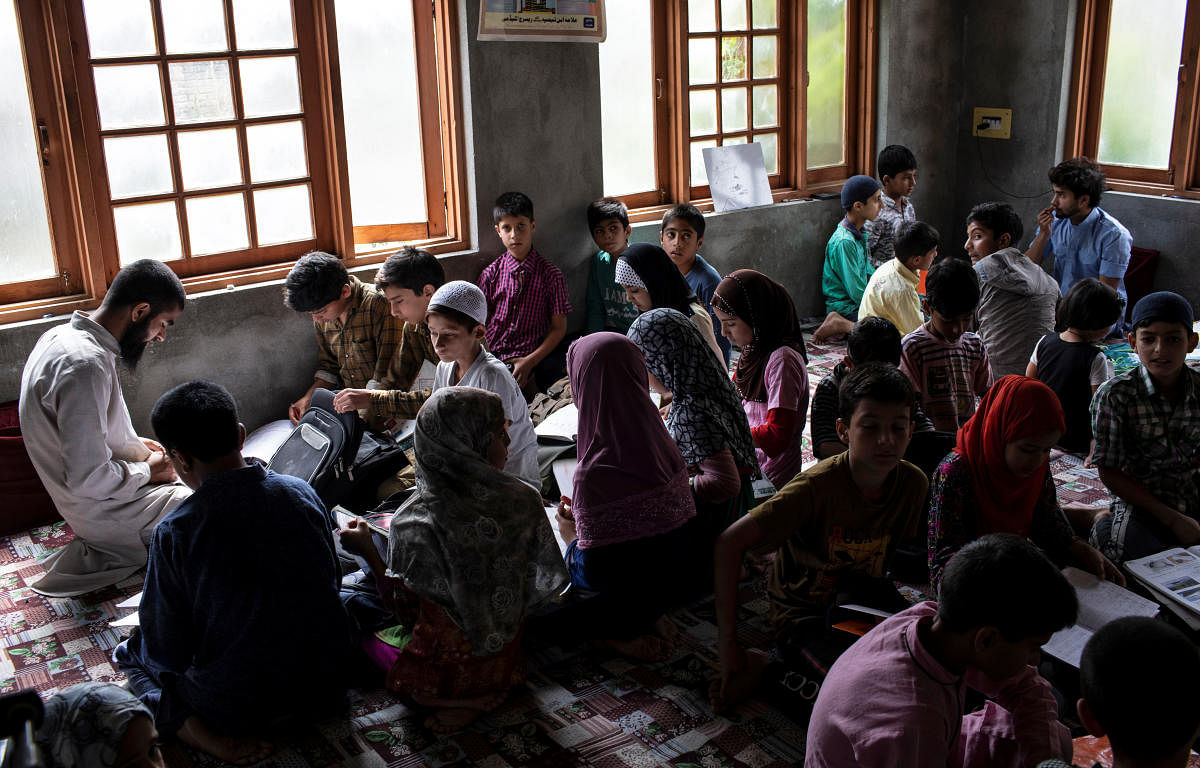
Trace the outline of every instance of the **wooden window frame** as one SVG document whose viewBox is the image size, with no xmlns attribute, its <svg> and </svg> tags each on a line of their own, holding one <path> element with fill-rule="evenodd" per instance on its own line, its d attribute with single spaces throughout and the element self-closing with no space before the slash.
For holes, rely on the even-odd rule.
<svg viewBox="0 0 1200 768">
<path fill-rule="evenodd" d="M 1166 170 L 1121 165 L 1101 164 L 1110 188 L 1119 191 L 1200 199 L 1200 80 L 1197 60 L 1200 47 L 1200 0 L 1188 0 L 1186 11 L 1169 161 Z M 1098 148 L 1111 15 L 1112 0 L 1081 0 L 1076 23 L 1075 46 L 1064 153 L 1066 157 L 1086 156 L 1096 158 Z"/>
<path fill-rule="evenodd" d="M 422 247 L 436 254 L 460 250 L 468 245 L 469 227 L 456 0 L 413 0 L 415 44 L 427 214 L 426 222 L 392 225 L 372 233 L 352 226 L 333 0 L 292 0 L 297 48 L 262 54 L 297 54 L 309 176 L 275 183 L 251 183 L 244 152 L 242 186 L 189 192 L 188 197 L 308 183 L 315 235 L 309 240 L 165 262 L 179 273 L 189 293 L 282 279 L 300 254 L 317 247 L 341 255 L 349 268 L 380 263 L 394 248 L 356 251 L 356 237 L 383 235 Z M 15 0 L 32 107 L 45 166 L 43 174 L 57 277 L 0 285 L 0 324 L 96 307 L 119 268 L 112 208 L 141 198 L 110 199 L 81 0 L 50 4 L 40 0 Z M 166 133 L 175 144 L 175 131 L 222 127 L 226 122 L 171 125 L 169 83 L 165 64 L 160 62 L 166 126 L 120 133 Z M 183 206 L 177 146 L 172 153 L 174 193 L 153 198 L 174 198 Z M 239 120 L 244 147 L 244 124 L 279 122 L 292 116 Z M 170 58 L 229 58 L 246 55 L 242 51 Z M 231 65 L 231 89 L 237 106 L 240 86 L 236 67 Z M 165 61 L 160 21 L 154 20 L 160 60 Z M 189 248 L 184 217 L 180 216 L 181 244 L 185 255 Z M 247 212 L 248 237 L 254 238 L 254 221 Z M 230 0 L 226 0 L 227 24 L 231 18 Z"/>
<path fill-rule="evenodd" d="M 856 173 L 874 172 L 874 134 L 878 52 L 877 34 L 878 0 L 847 0 L 844 159 L 843 164 L 811 169 L 806 166 L 805 118 L 808 76 L 807 65 L 807 0 L 778 1 L 778 106 L 780 118 L 777 130 L 757 130 L 752 127 L 752 104 L 748 104 L 747 129 L 739 134 L 778 133 L 778 172 L 769 176 L 774 201 L 839 190 L 843 181 Z M 711 192 L 707 186 L 690 186 L 690 142 L 701 137 L 690 137 L 688 91 L 711 88 L 720 93 L 720 47 L 717 43 L 718 82 L 690 87 L 687 82 L 687 0 L 651 0 L 654 86 L 654 143 L 656 190 L 615 196 L 628 206 L 632 222 L 653 220 L 675 203 L 690 203 L 704 210 L 712 210 Z M 747 18 L 747 29 L 729 33 L 755 35 L 751 19 Z M 720 0 L 716 0 L 714 12 L 720 20 Z M 720 40 L 721 32 L 700 34 Z M 717 112 L 720 119 L 721 102 L 718 95 Z M 746 86 L 752 81 L 748 71 Z"/>
</svg>

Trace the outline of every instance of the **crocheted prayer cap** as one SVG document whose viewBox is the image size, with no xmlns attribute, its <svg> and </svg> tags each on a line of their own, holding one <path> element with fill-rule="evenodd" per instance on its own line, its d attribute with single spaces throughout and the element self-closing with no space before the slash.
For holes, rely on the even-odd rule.
<svg viewBox="0 0 1200 768">
<path fill-rule="evenodd" d="M 436 290 L 429 302 L 430 307 L 443 307 L 453 309 L 463 313 L 480 324 L 486 324 L 487 318 L 487 301 L 481 289 L 471 282 L 456 280 L 444 284 Z"/>
</svg>

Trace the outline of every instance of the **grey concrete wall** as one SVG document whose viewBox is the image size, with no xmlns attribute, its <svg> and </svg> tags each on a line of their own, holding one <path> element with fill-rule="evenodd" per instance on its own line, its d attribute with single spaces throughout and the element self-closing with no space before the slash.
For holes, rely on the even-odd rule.
<svg viewBox="0 0 1200 768">
<path fill-rule="evenodd" d="M 492 209 L 496 196 L 507 191 L 522 191 L 533 200 L 536 220 L 535 248 L 564 271 L 575 311 L 568 318 L 568 330 L 580 330 L 586 321 L 584 302 L 588 272 L 587 260 L 595 251 L 586 222 L 586 205 L 602 195 L 599 59 L 596 44 L 476 41 L 480 3 L 467 1 L 465 20 L 470 40 L 465 65 L 469 68 L 470 106 L 473 131 L 468 144 L 475 176 L 478 247 L 485 258 L 481 266 L 505 252 L 494 228 Z"/>
<path fill-rule="evenodd" d="M 1200 252 L 1200 201 L 1108 192 L 1103 195 L 1100 205 L 1129 228 L 1135 246 L 1159 250 L 1161 254 L 1154 282 L 1154 289 L 1175 291 L 1188 298 L 1196 308 L 1200 308 L 1200 272 L 1196 265 L 1196 254 Z"/>
<path fill-rule="evenodd" d="M 1036 226 L 1036 212 L 1048 204 L 1050 186 L 1045 172 L 1061 158 L 1065 92 L 1070 88 L 1069 54 L 1074 38 L 1074 1 L 1070 0 L 1022 0 L 1008 3 L 965 3 L 964 12 L 961 74 L 962 90 L 958 109 L 955 198 L 951 241 L 958 253 L 965 238 L 965 217 L 974 204 L 993 200 L 1011 203 L 1021 215 L 1030 239 Z M 975 106 L 1012 109 L 1012 139 L 1006 140 L 972 137 L 972 119 Z"/>
<path fill-rule="evenodd" d="M 901 144 L 913 150 L 918 162 L 918 181 L 912 200 L 919 219 L 935 226 L 947 244 L 958 245 L 955 208 L 957 175 L 958 107 L 962 100 L 963 80 L 959 75 L 963 44 L 963 3 L 958 0 L 883 0 L 880 5 L 878 112 L 876 128 L 876 151 L 890 144 Z"/>
</svg>

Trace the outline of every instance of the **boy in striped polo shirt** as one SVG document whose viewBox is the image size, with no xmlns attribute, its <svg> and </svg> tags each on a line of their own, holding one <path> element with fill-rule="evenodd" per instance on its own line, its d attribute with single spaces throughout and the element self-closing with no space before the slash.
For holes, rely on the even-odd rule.
<svg viewBox="0 0 1200 768">
<path fill-rule="evenodd" d="M 977 397 L 983 395 L 992 384 L 992 374 L 986 350 L 979 336 L 968 330 L 974 323 L 974 314 L 980 298 L 979 279 L 971 265 L 960 259 L 946 259 L 933 267 L 927 276 L 924 309 L 931 319 L 903 338 L 900 368 L 912 381 L 922 409 L 939 431 L 954 432 L 974 414 Z"/>
</svg>

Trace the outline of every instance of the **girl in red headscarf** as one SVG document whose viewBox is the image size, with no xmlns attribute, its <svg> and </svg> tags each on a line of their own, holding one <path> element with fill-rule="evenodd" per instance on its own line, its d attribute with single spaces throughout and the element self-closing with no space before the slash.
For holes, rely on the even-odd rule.
<svg viewBox="0 0 1200 768">
<path fill-rule="evenodd" d="M 1048 386 L 1026 376 L 1010 375 L 999 379 L 985 394 L 972 418 L 959 430 L 955 449 L 943 460 L 933 476 L 930 494 L 928 546 L 930 577 L 936 589 L 948 560 L 965 544 L 988 533 L 1011 533 L 1029 538 L 1059 565 L 1075 565 L 1108 580 L 1124 583 L 1118 568 L 1074 533 L 1057 500 L 1055 485 L 1049 469 L 1049 451 L 1062 436 L 1066 424 L 1058 398 Z"/>
</svg>

